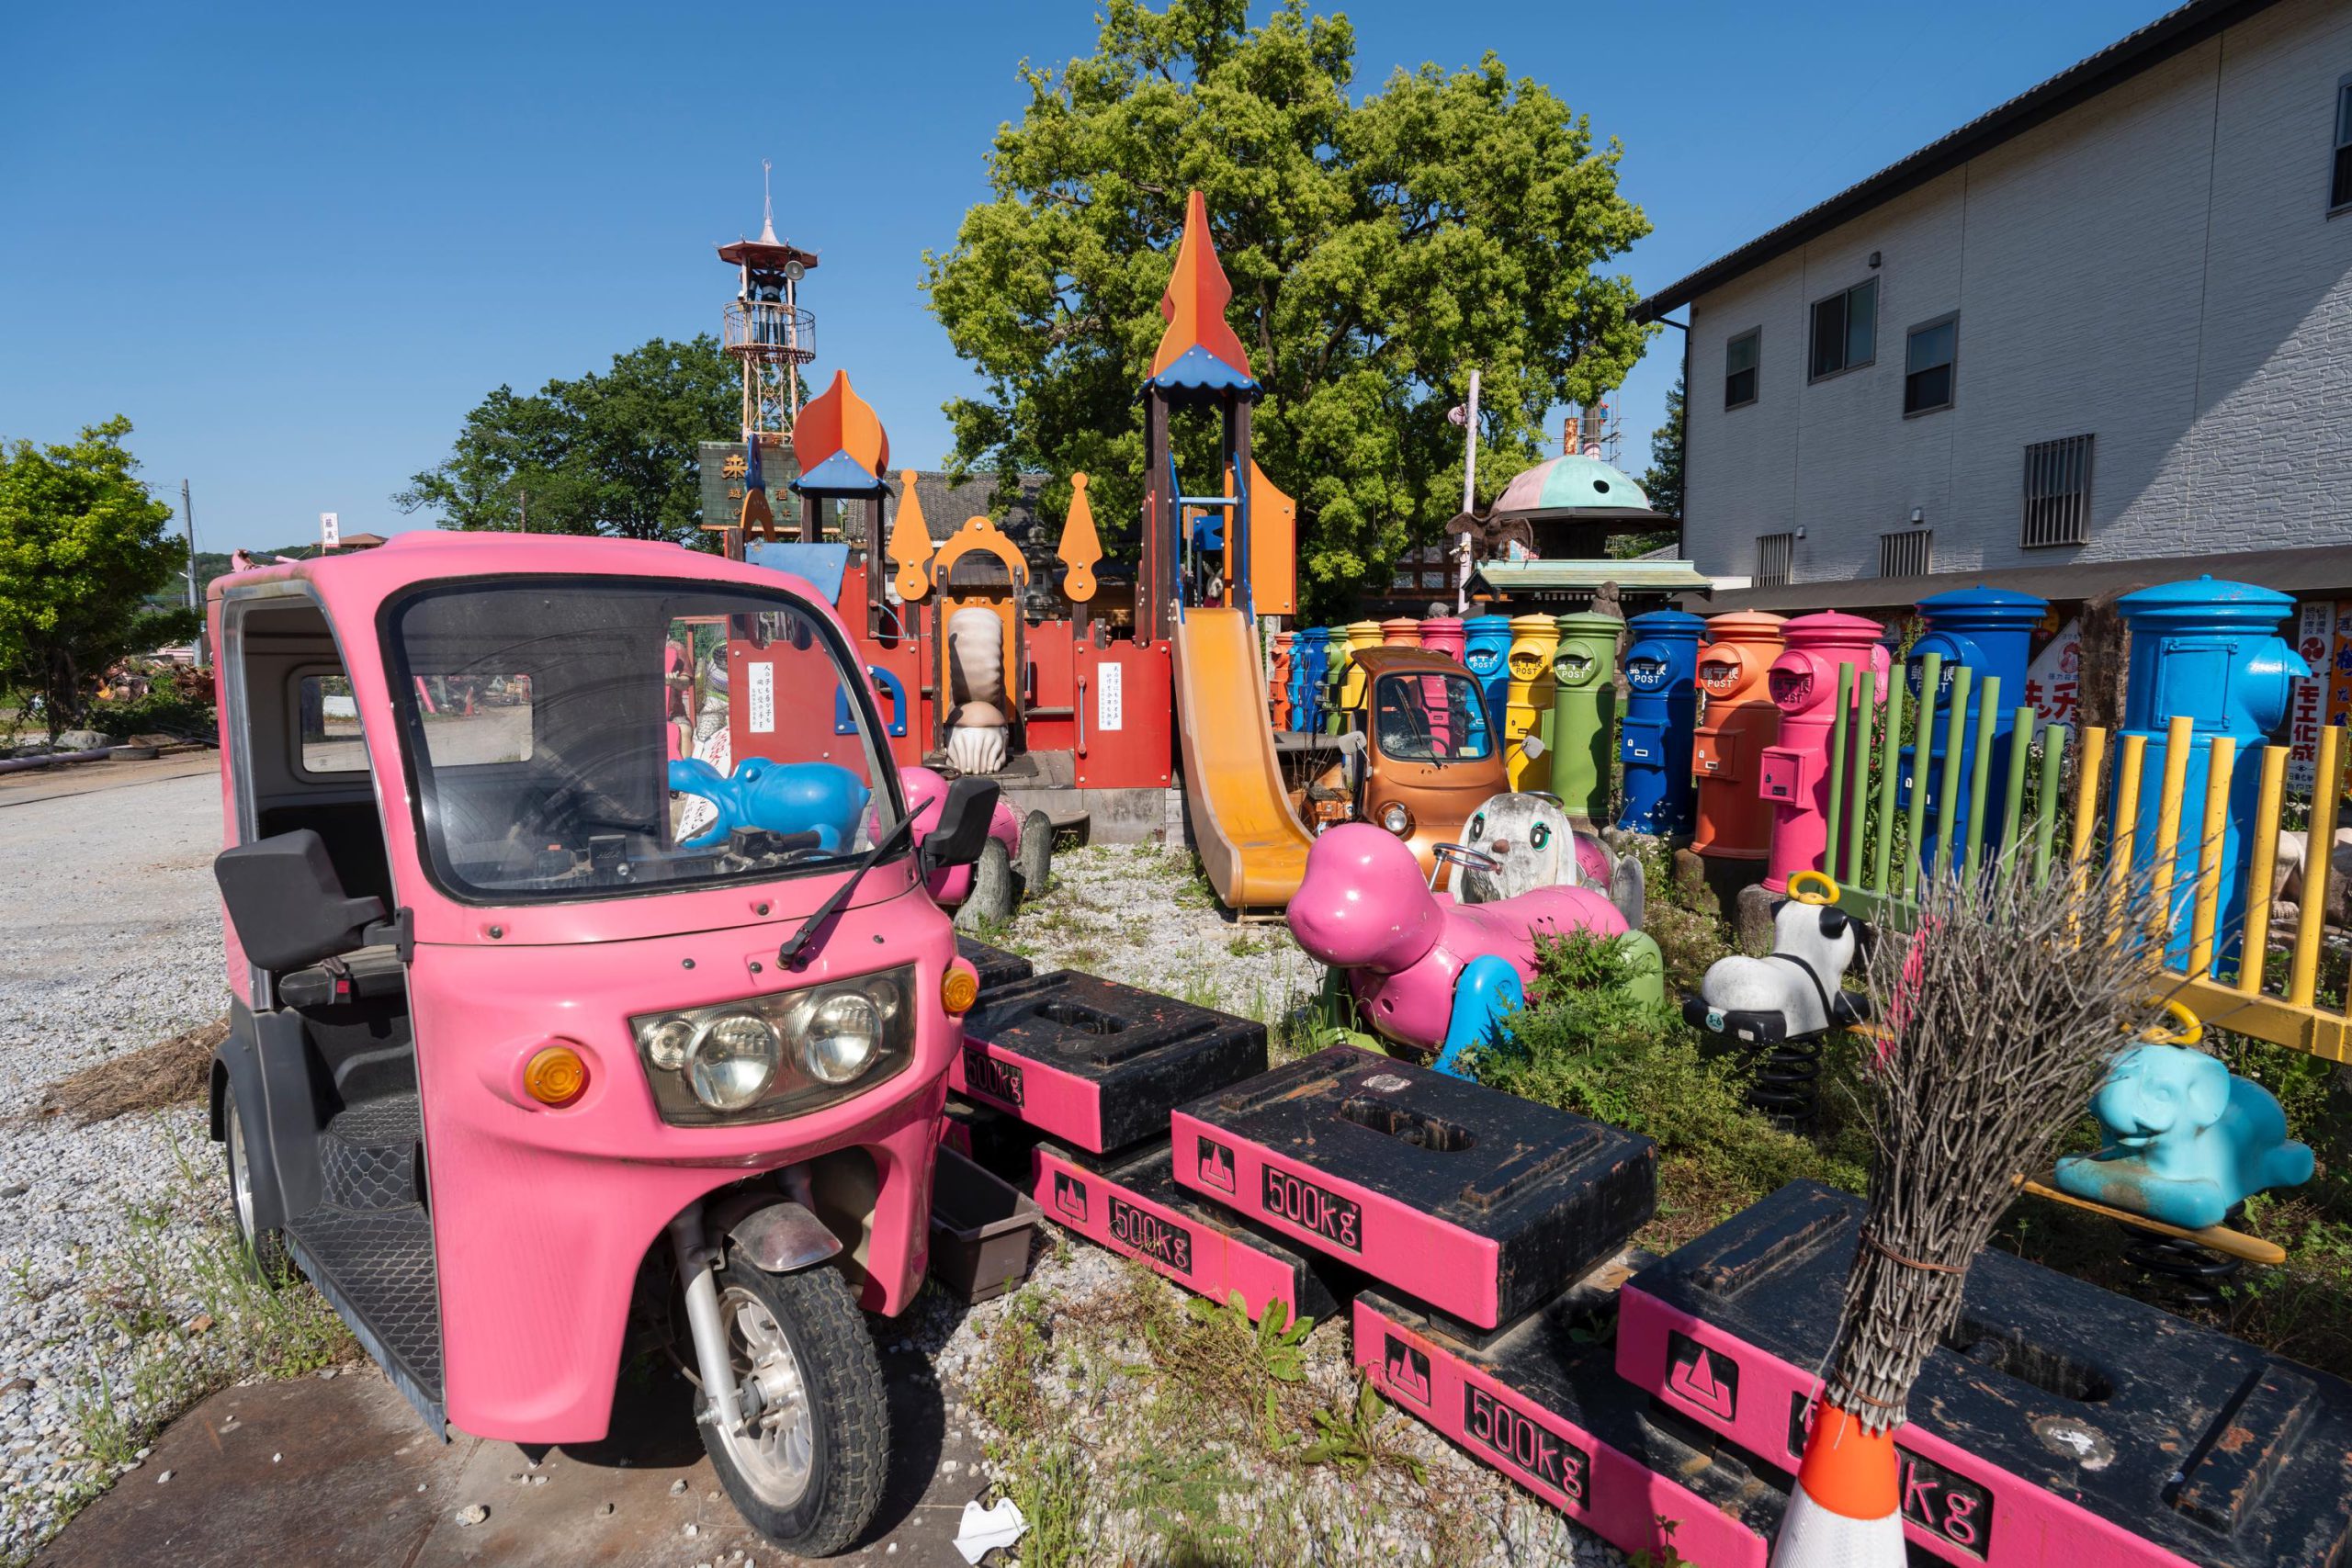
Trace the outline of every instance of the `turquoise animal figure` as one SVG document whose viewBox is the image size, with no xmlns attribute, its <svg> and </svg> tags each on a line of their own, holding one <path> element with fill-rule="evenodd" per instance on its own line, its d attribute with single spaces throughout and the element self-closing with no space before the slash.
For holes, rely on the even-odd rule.
<svg viewBox="0 0 2352 1568">
<path fill-rule="evenodd" d="M 2105 1145 L 2096 1155 L 2059 1159 L 2054 1185 L 2069 1194 L 2191 1231 L 2222 1224 L 2232 1209 L 2255 1192 L 2300 1185 L 2313 1175 L 2314 1156 L 2307 1145 L 2288 1139 L 2286 1119 L 2278 1100 L 2256 1083 L 2232 1074 L 2222 1061 L 2188 1044 L 2143 1042 L 2120 1052 L 2090 1105 L 2105 1134 Z"/>
<path fill-rule="evenodd" d="M 779 834 L 816 833 L 818 850 L 834 853 L 852 845 L 868 797 L 868 787 L 855 773 L 835 764 L 819 761 L 783 763 L 762 758 L 744 758 L 730 775 L 721 775 L 713 764 L 699 759 L 673 760 L 668 765 L 668 784 L 673 792 L 697 795 L 712 802 L 718 812 L 712 826 L 684 846 L 699 850 L 721 844 L 738 828 L 758 829 Z"/>
</svg>

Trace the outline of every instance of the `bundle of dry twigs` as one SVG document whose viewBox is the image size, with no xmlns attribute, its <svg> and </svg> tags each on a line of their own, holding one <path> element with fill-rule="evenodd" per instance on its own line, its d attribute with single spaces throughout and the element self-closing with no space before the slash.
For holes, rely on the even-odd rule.
<svg viewBox="0 0 2352 1568">
<path fill-rule="evenodd" d="M 2042 1168 L 2059 1134 L 2083 1112 L 2113 1055 L 2158 1015 L 2164 938 L 2148 931 L 2152 908 L 2144 877 L 2060 874 L 2045 888 L 2007 864 L 1979 879 L 1925 878 L 1915 932 L 1880 941 L 1866 962 L 1867 985 L 1883 1031 L 1870 1074 L 1875 1152 L 1863 1228 L 1826 1377 L 1828 1397 L 1874 1433 L 1900 1423 L 1919 1366 L 1955 1322 L 1966 1270 L 2010 1200 L 2015 1178 Z"/>
</svg>

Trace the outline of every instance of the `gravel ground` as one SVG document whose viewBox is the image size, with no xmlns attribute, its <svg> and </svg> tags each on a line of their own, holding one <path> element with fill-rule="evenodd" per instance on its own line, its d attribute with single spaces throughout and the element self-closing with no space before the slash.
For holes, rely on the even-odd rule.
<svg viewBox="0 0 2352 1568">
<path fill-rule="evenodd" d="M 200 1205 L 178 1201 L 192 1185 L 183 1159 L 209 1177 L 215 1151 L 193 1106 L 75 1128 L 61 1118 L 26 1119 L 42 1086 L 103 1056 L 147 1045 L 220 1015 L 225 1002 L 220 917 L 209 867 L 220 833 L 218 777 L 206 773 L 13 805 L 0 802 L 0 1561 L 17 1555 L 48 1531 L 64 1502 L 109 1478 L 109 1466 L 83 1451 L 91 1410 L 131 1400 L 150 1325 L 119 1310 L 128 1275 L 164 1270 L 192 1277 L 205 1247 L 218 1237 Z"/>
<path fill-rule="evenodd" d="M 13 806 L 0 799 L 0 1562 L 20 1561 L 74 1505 L 141 1462 L 135 1432 L 300 1339 L 309 1366 L 345 1357 L 330 1323 L 285 1312 L 223 1286 L 222 1178 L 196 1106 L 81 1127 L 28 1114 L 43 1086 L 102 1056 L 146 1045 L 220 1015 L 224 1006 L 219 911 L 208 868 L 220 834 L 218 783 L 202 774 Z M 1099 1327 L 1140 1291 L 1182 1293 L 1087 1243 L 1057 1240 L 1023 1293 L 967 1311 L 930 1293 L 901 1333 L 931 1355 L 950 1400 L 950 1421 L 998 1440 L 1006 1487 L 1035 1483 L 1009 1462 L 1015 1451 L 969 1402 L 1014 1313 L 1097 1326 L 1057 1336 L 1039 1379 L 1056 1440 L 1072 1458 L 1087 1561 L 1166 1561 L 1174 1527 L 1148 1485 L 1172 1439 L 1148 1347 Z M 1395 1416 L 1380 1428 L 1390 1461 L 1369 1476 L 1263 1456 L 1246 1444 L 1210 1444 L 1211 1506 L 1233 1540 L 1283 1544 L 1287 1560 L 1614 1563 L 1615 1553 L 1416 1423 Z M 1222 913 L 1184 852 L 1102 845 L 1059 855 L 1054 889 L 992 938 L 1047 966 L 1073 966 L 1262 1020 L 1285 1041 L 1284 1020 L 1314 995 L 1323 974 L 1278 924 L 1236 924 Z M 1344 1325 L 1329 1324 L 1306 1341 L 1309 1384 L 1335 1410 L 1352 1397 Z"/>
</svg>

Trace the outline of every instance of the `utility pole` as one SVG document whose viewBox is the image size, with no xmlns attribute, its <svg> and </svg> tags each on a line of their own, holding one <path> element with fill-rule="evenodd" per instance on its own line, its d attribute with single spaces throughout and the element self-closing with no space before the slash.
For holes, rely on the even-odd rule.
<svg viewBox="0 0 2352 1568">
<path fill-rule="evenodd" d="M 182 512 L 187 541 L 187 563 L 186 567 L 187 607 L 193 611 L 198 607 L 198 596 L 190 483 L 184 478 L 182 485 Z M 191 638 L 193 664 L 199 669 L 209 666 L 205 628 L 199 626 Z"/>
<path fill-rule="evenodd" d="M 1476 367 L 1470 371 L 1468 396 L 1464 423 L 1465 431 L 1465 468 L 1462 510 L 1466 518 L 1475 509 L 1480 375 Z M 1473 547 L 1470 534 L 1466 531 L 1460 536 L 1456 574 L 1456 615 L 1467 614 L 1467 585 L 1470 576 Z"/>
</svg>

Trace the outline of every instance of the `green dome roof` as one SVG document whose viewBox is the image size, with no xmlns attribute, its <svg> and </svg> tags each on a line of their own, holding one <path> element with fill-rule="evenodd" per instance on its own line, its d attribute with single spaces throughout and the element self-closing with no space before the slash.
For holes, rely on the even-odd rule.
<svg viewBox="0 0 2352 1568">
<path fill-rule="evenodd" d="M 1533 515 L 1589 511 L 1651 511 L 1650 502 L 1639 486 L 1618 468 L 1597 458 L 1570 454 L 1550 459 L 1517 474 L 1495 503 L 1493 513 L 1498 515 Z"/>
</svg>

